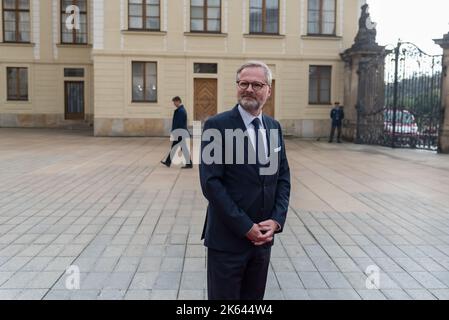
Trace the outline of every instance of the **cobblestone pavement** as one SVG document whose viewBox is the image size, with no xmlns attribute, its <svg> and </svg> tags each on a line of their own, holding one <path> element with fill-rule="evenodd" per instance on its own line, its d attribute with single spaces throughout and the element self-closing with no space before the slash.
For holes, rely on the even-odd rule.
<svg viewBox="0 0 449 320">
<path fill-rule="evenodd" d="M 165 138 L 93 138 L 89 132 L 23 129 L 0 129 L 0 299 L 206 299 L 206 265 L 205 250 L 200 239 L 206 204 L 199 186 L 197 170 L 168 169 L 158 164 L 170 145 Z M 449 156 L 410 150 L 398 150 L 349 144 L 338 145 L 321 142 L 290 139 L 286 142 L 292 174 L 292 199 L 285 233 L 279 237 L 273 250 L 266 299 L 449 299 Z M 80 290 L 68 290 L 67 285 L 73 285 L 74 274 L 65 272 L 71 265 L 80 269 Z"/>
</svg>

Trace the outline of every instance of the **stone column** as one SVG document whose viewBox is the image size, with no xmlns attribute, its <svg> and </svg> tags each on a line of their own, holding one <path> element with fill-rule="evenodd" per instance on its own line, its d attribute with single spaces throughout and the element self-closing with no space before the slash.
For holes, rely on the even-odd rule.
<svg viewBox="0 0 449 320">
<path fill-rule="evenodd" d="M 441 39 L 434 39 L 435 43 L 439 45 L 443 48 L 443 60 L 442 67 L 443 65 L 442 84 L 442 97 L 441 118 L 439 135 L 438 144 L 438 152 L 443 153 L 449 154 L 449 77 L 448 73 L 449 61 L 449 32 Z"/>
<path fill-rule="evenodd" d="M 361 72 L 361 66 L 364 62 L 373 60 L 383 54 L 383 47 L 377 47 L 379 48 L 363 49 L 364 48 L 356 49 L 351 48 L 345 51 L 341 56 L 345 63 L 344 97 L 345 113 L 345 121 L 343 131 L 344 140 L 356 142 L 357 133 L 357 117 L 358 113 L 357 108 L 360 103 L 360 90 L 364 90 L 366 88 L 361 88 L 361 77 L 365 76 Z"/>
<path fill-rule="evenodd" d="M 341 54 L 342 59 L 345 63 L 344 88 L 345 119 L 343 129 L 343 136 L 346 141 L 356 141 L 357 133 L 357 108 L 359 104 L 360 95 L 360 91 L 365 89 L 360 87 L 360 69 L 361 63 L 372 60 L 384 55 L 385 48 L 378 45 L 376 41 L 377 32 L 375 28 L 376 24 L 372 22 L 369 13 L 367 3 L 361 7 L 362 12 L 359 21 L 359 29 L 353 46 Z"/>
</svg>

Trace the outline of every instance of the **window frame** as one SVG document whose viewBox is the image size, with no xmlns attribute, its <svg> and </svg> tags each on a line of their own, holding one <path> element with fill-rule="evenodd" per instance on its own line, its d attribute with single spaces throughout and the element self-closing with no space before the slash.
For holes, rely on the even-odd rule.
<svg viewBox="0 0 449 320">
<path fill-rule="evenodd" d="M 29 68 L 27 67 L 6 67 L 6 84 L 7 90 L 6 94 L 7 98 L 7 101 L 29 101 Z M 17 75 L 17 77 L 15 86 L 16 92 L 16 96 L 13 97 L 9 95 L 9 83 L 8 74 L 10 69 L 16 69 Z M 26 98 L 21 98 L 20 95 L 20 79 L 21 81 L 20 74 L 20 70 L 26 70 L 27 79 L 26 77 L 27 83 L 26 81 L 27 89 Z"/>
<path fill-rule="evenodd" d="M 332 101 L 332 76 L 333 66 L 331 65 L 309 65 L 309 78 L 308 82 L 309 87 L 308 94 L 308 101 L 309 105 L 330 105 L 332 104 L 331 99 Z M 321 69 L 325 69 L 323 68 L 329 69 L 329 101 L 321 101 L 321 82 L 324 78 L 321 77 Z M 311 80 L 310 71 L 313 67 L 317 68 L 319 76 L 316 78 L 317 82 L 317 98 L 316 102 L 311 101 L 310 97 L 311 91 L 310 93 L 311 87 Z"/>
<path fill-rule="evenodd" d="M 65 26 L 65 23 L 61 20 L 63 20 L 63 15 L 67 13 L 63 7 L 63 0 L 60 0 L 59 4 L 60 6 L 60 43 L 66 45 L 87 45 L 89 42 L 89 27 L 90 29 L 89 20 L 89 10 L 88 12 L 89 4 L 89 0 L 85 0 L 86 2 L 86 9 L 85 11 L 81 11 L 79 12 L 80 16 L 85 14 L 86 18 L 86 41 L 84 42 L 76 42 L 76 39 L 77 33 L 81 33 L 81 32 L 75 29 L 71 30 L 72 32 L 72 41 L 70 42 L 65 42 L 63 36 L 63 26 Z M 76 5 L 77 7 L 79 0 L 72 0 L 72 5 Z"/>
<path fill-rule="evenodd" d="M 205 62 L 194 62 L 193 65 L 193 73 L 199 75 L 217 75 L 218 73 L 218 63 L 212 62 L 213 63 Z M 214 72 L 199 72 L 202 70 L 197 71 L 196 66 L 200 67 L 202 65 L 210 65 L 210 66 L 214 65 L 216 69 L 216 71 Z"/>
<path fill-rule="evenodd" d="M 310 36 L 334 37 L 336 36 L 337 30 L 337 0 L 333 0 L 334 2 L 334 22 L 333 33 L 323 33 L 323 1 L 325 0 L 316 0 L 319 1 L 319 12 L 318 29 L 319 29 L 318 33 L 311 33 L 309 30 L 309 14 L 310 10 L 309 1 L 311 0 L 308 0 L 307 19 L 307 35 Z"/>
<path fill-rule="evenodd" d="M 28 9 L 19 9 L 19 0 L 14 0 L 15 5 L 15 9 L 5 9 L 5 1 L 7 0 L 2 0 L 2 27 L 3 39 L 2 39 L 4 43 L 31 43 L 31 33 L 32 35 L 31 28 L 31 2 L 32 1 L 28 0 Z M 29 36 L 30 40 L 28 41 L 18 41 L 20 34 L 19 26 L 20 22 L 20 13 L 23 12 L 27 12 L 29 16 Z M 15 16 L 15 39 L 14 41 L 10 41 L 6 40 L 5 20 L 6 12 L 14 12 Z"/>
<path fill-rule="evenodd" d="M 203 22 L 203 29 L 202 31 L 198 30 L 192 30 L 192 9 L 195 8 L 201 8 L 198 6 L 194 6 L 192 5 L 192 1 L 190 1 L 190 32 L 195 33 L 210 33 L 221 34 L 222 32 L 223 13 L 222 6 L 222 0 L 218 0 L 220 1 L 220 5 L 217 7 L 209 7 L 212 8 L 219 8 L 220 10 L 220 17 L 221 18 L 217 19 L 208 18 L 208 0 L 203 0 L 203 18 L 202 16 Z M 208 28 L 208 21 L 211 20 L 217 20 L 219 21 L 219 25 L 220 27 L 218 31 L 209 31 Z"/>
<path fill-rule="evenodd" d="M 280 7 L 280 0 L 277 0 L 277 7 L 278 11 L 277 22 L 277 32 L 266 32 L 266 19 L 267 17 L 266 0 L 262 0 L 262 32 L 252 32 L 251 29 L 251 8 L 252 8 L 251 4 L 251 0 L 249 2 L 249 34 L 254 35 L 280 35 L 280 20 L 281 16 Z"/>
<path fill-rule="evenodd" d="M 85 68 L 81 67 L 64 67 L 63 74 L 65 79 L 66 78 L 84 78 L 86 74 L 86 72 Z M 75 71 L 81 71 L 81 74 L 83 75 L 69 75 L 70 72 L 74 72 Z"/>
<path fill-rule="evenodd" d="M 131 21 L 130 17 L 140 17 L 138 16 L 131 16 L 130 13 L 130 6 L 131 4 L 129 0 L 128 1 L 127 13 L 128 25 L 128 30 L 131 31 L 146 31 L 157 32 L 161 31 L 161 11 L 161 0 L 159 0 L 159 5 L 158 3 L 159 11 L 158 15 L 159 23 L 159 28 L 148 28 L 146 24 L 147 14 L 146 16 L 147 10 L 147 0 L 142 0 L 142 17 L 141 15 L 142 21 L 142 28 L 135 28 L 130 27 L 130 21 Z M 156 18 L 151 16 L 147 18 Z"/>
<path fill-rule="evenodd" d="M 131 61 L 131 102 L 134 103 L 138 104 L 151 103 L 158 103 L 159 90 L 158 83 L 158 62 L 156 61 Z M 154 63 L 156 68 L 156 98 L 154 101 L 150 100 L 147 100 L 146 95 L 146 64 L 148 64 L 149 63 Z M 133 90 L 134 81 L 133 70 L 134 64 L 138 64 L 137 63 L 143 64 L 144 65 L 143 72 L 143 91 L 144 99 L 142 100 L 136 100 L 134 99 Z"/>
</svg>

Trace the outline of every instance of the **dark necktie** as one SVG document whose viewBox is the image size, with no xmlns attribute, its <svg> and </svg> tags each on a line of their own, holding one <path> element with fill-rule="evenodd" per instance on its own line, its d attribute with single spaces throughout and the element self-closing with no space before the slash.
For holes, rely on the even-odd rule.
<svg viewBox="0 0 449 320">
<path fill-rule="evenodd" d="M 265 146 L 263 138 L 263 134 L 261 130 L 260 131 L 261 123 L 261 122 L 259 118 L 255 118 L 252 122 L 253 125 L 255 129 L 255 137 L 256 137 L 255 141 L 256 161 L 257 165 L 261 166 L 261 162 L 266 164 L 266 157 Z M 259 161 L 259 153 L 260 155 L 260 160 L 262 160 L 263 161 Z M 260 148 L 260 153 L 259 151 Z"/>
</svg>

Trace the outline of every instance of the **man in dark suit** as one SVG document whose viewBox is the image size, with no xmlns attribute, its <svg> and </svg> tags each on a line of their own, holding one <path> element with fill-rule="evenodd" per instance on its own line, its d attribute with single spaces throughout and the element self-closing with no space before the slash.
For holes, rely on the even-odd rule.
<svg viewBox="0 0 449 320">
<path fill-rule="evenodd" d="M 208 296 L 210 300 L 262 300 L 265 292 L 270 256 L 275 234 L 282 232 L 286 220 L 290 195 L 290 173 L 280 123 L 262 113 L 263 107 L 271 93 L 272 74 L 266 64 L 259 62 L 248 62 L 237 71 L 237 94 L 239 104 L 232 110 L 213 117 L 205 122 L 202 146 L 202 161 L 200 165 L 200 177 L 203 193 L 209 202 L 203 236 L 208 252 Z M 221 139 L 216 137 L 209 144 L 206 140 L 206 132 L 216 131 L 224 138 L 229 130 L 245 132 L 243 163 L 236 163 L 236 159 L 241 156 L 234 143 L 230 146 Z M 222 162 L 204 162 L 204 152 L 209 149 L 211 144 L 215 147 L 213 156 L 222 155 Z M 278 164 L 273 173 L 268 175 L 261 174 L 266 162 L 261 160 L 265 157 Z M 257 159 L 254 164 L 250 159 L 251 151 L 256 153 Z M 223 159 L 228 156 L 231 151 L 232 162 Z"/>
<path fill-rule="evenodd" d="M 340 106 L 340 102 L 335 102 L 335 107 L 331 110 L 330 117 L 332 120 L 332 125 L 329 143 L 332 143 L 334 138 L 336 128 L 337 130 L 337 143 L 341 143 L 342 122 L 343 122 L 345 116 L 343 106 Z"/>
<path fill-rule="evenodd" d="M 172 134 L 177 130 L 184 130 L 185 133 L 184 138 L 188 134 L 187 121 L 187 113 L 180 97 L 175 97 L 171 100 L 176 108 L 173 116 L 172 125 Z M 165 161 L 161 161 L 161 163 L 170 168 L 172 161 L 172 157 L 180 146 L 186 162 L 186 165 L 181 168 L 185 169 L 189 169 L 193 168 L 192 161 L 187 146 L 183 140 L 183 136 L 179 136 L 175 138 L 172 144 L 171 150 L 168 155 Z"/>
</svg>

